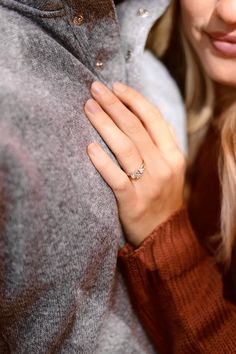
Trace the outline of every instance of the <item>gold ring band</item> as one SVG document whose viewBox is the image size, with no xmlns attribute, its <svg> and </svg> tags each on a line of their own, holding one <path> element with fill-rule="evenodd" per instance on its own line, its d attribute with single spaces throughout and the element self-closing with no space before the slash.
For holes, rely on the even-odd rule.
<svg viewBox="0 0 236 354">
<path fill-rule="evenodd" d="M 127 176 L 131 178 L 133 180 L 137 180 L 141 178 L 145 170 L 145 164 L 143 160 L 139 168 L 134 171 L 131 173 L 127 173 Z"/>
</svg>

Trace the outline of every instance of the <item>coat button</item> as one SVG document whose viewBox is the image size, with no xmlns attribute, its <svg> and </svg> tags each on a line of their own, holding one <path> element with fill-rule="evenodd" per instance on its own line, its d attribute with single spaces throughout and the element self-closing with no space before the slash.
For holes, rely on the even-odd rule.
<svg viewBox="0 0 236 354">
<path fill-rule="evenodd" d="M 74 25 L 80 26 L 84 21 L 84 18 L 82 14 L 75 16 L 73 20 Z"/>
<path fill-rule="evenodd" d="M 96 64 L 96 66 L 98 69 L 102 69 L 104 64 L 103 63 L 102 61 L 97 61 Z"/>
<path fill-rule="evenodd" d="M 129 62 L 131 60 L 132 56 L 132 51 L 131 50 L 127 50 L 125 57 L 126 62 Z"/>
<path fill-rule="evenodd" d="M 149 11 L 147 9 L 143 8 L 139 8 L 137 12 L 137 15 L 143 18 L 145 18 L 149 16 Z"/>
</svg>

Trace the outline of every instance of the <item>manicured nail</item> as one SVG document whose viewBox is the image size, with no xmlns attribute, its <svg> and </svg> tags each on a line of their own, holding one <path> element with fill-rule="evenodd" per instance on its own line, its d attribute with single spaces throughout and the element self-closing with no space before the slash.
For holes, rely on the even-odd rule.
<svg viewBox="0 0 236 354">
<path fill-rule="evenodd" d="M 118 92 L 122 92 L 126 91 L 127 87 L 127 86 L 119 82 L 115 82 L 113 85 L 113 90 Z"/>
<path fill-rule="evenodd" d="M 105 86 L 100 82 L 97 81 L 93 82 L 93 83 L 91 87 L 91 90 L 96 94 L 103 94 L 105 91 Z"/>
<path fill-rule="evenodd" d="M 99 146 L 95 143 L 90 143 L 87 148 L 88 154 L 90 155 L 97 156 L 99 152 Z"/>
<path fill-rule="evenodd" d="M 96 102 L 95 100 L 91 99 L 90 99 L 86 102 L 85 106 L 86 110 L 87 110 L 91 113 L 94 114 L 99 110 L 99 106 Z"/>
</svg>

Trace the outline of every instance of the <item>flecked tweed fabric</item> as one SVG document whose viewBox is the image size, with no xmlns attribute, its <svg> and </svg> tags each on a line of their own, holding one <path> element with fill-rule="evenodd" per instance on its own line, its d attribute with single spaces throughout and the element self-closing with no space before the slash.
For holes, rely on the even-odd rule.
<svg viewBox="0 0 236 354">
<path fill-rule="evenodd" d="M 91 83 L 96 79 L 110 85 L 117 80 L 125 82 L 140 90 L 145 86 L 141 74 L 142 59 L 138 65 L 138 58 L 143 52 L 146 37 L 153 23 L 165 10 L 169 0 L 128 0 L 120 5 L 118 17 L 112 0 L 0 0 L 0 353 L 31 354 L 55 353 L 112 354 L 154 353 L 153 348 L 133 310 L 119 271 L 116 265 L 119 246 L 125 243 L 118 217 L 115 199 L 111 191 L 94 168 L 86 155 L 86 146 L 92 141 L 97 141 L 109 151 L 83 113 L 84 102 L 90 97 L 89 90 Z M 165 95 L 165 90 L 158 96 L 160 108 L 170 104 L 173 108 L 172 113 L 178 111 Z M 177 125 L 184 128 L 184 119 L 181 112 L 176 118 Z M 142 17 L 138 11 L 140 7 L 148 9 L 148 16 Z M 169 90 L 177 91 L 168 79 Z"/>
</svg>

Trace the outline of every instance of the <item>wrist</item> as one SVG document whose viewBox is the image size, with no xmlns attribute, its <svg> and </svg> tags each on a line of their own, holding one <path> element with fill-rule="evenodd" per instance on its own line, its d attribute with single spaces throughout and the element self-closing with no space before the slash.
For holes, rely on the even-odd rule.
<svg viewBox="0 0 236 354">
<path fill-rule="evenodd" d="M 152 234 L 155 229 L 166 223 L 169 219 L 173 218 L 175 214 L 179 213 L 181 210 L 186 208 L 183 202 L 182 204 L 177 207 L 174 209 L 168 212 L 160 214 L 153 216 L 149 218 L 147 218 L 147 216 L 145 221 L 140 218 L 138 223 L 132 224 L 127 225 L 127 227 L 124 226 L 124 229 L 127 241 L 131 244 L 134 249 L 138 248 L 144 241 L 146 239 Z"/>
</svg>

